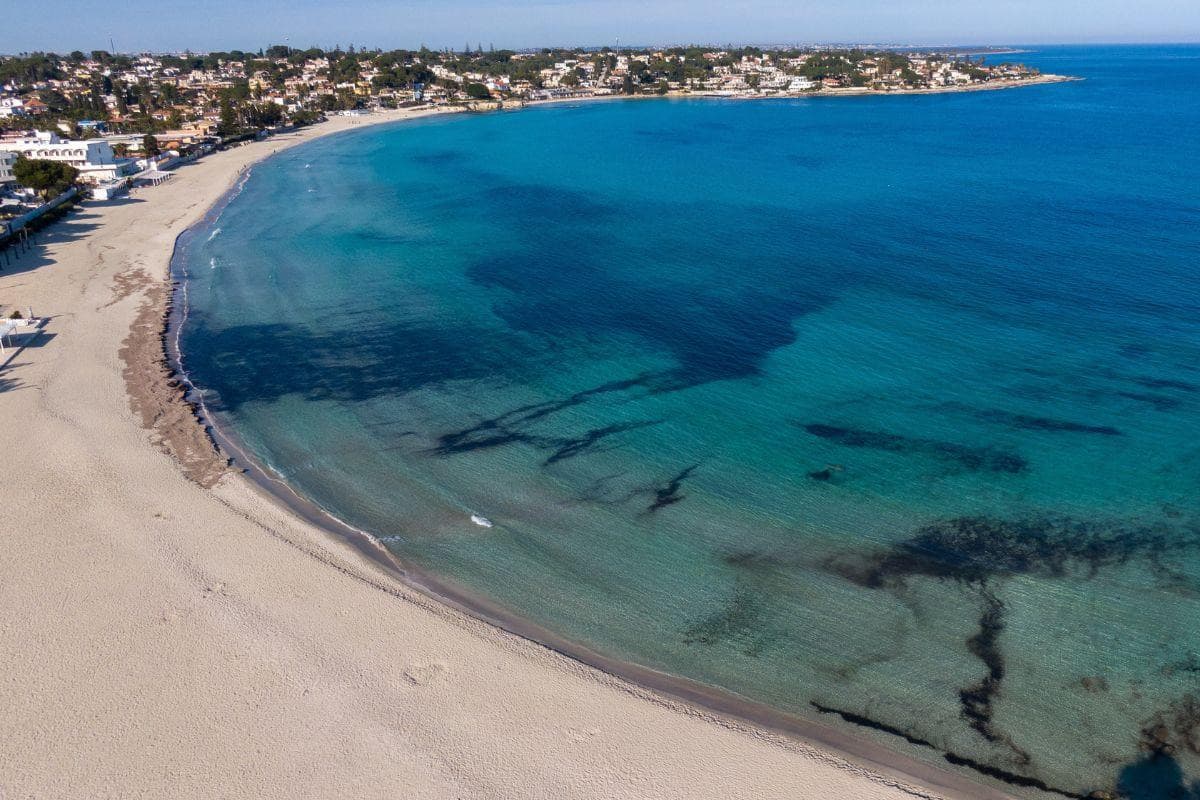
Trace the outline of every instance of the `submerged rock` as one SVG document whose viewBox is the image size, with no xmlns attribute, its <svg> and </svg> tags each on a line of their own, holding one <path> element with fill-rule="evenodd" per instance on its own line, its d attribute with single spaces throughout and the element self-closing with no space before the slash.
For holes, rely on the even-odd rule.
<svg viewBox="0 0 1200 800">
<path fill-rule="evenodd" d="M 800 425 L 806 432 L 816 437 L 833 442 L 841 446 L 932 457 L 955 463 L 967 470 L 977 472 L 1021 473 L 1028 469 L 1028 462 L 1018 454 L 996 447 L 979 447 L 925 438 L 911 437 L 885 432 L 814 423 Z"/>
<path fill-rule="evenodd" d="M 861 558 L 831 560 L 829 568 L 855 583 L 872 588 L 901 583 L 908 577 L 923 576 L 978 584 L 994 576 L 1031 575 L 1060 578 L 1071 566 L 1094 572 L 1103 567 L 1123 564 L 1139 557 L 1157 568 L 1162 556 L 1200 547 L 1200 530 L 1195 526 L 1140 525 L 1078 520 L 1063 516 L 1048 515 L 1012 520 L 988 517 L 959 517 L 935 521 L 917 530 L 915 534 L 886 550 Z"/>
</svg>

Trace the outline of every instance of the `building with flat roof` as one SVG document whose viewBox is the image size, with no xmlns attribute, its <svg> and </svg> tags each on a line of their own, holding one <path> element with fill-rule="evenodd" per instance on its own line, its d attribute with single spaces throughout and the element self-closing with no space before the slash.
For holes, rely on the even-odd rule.
<svg viewBox="0 0 1200 800">
<path fill-rule="evenodd" d="M 118 159 L 109 143 L 103 139 L 83 140 L 63 140 L 51 132 L 38 131 L 32 136 L 11 141 L 0 141 L 0 150 L 18 154 L 30 159 L 46 160 L 66 163 L 78 170 L 81 182 L 98 183 L 115 180 L 132 174 L 136 169 L 131 159 Z"/>
<path fill-rule="evenodd" d="M 26 112 L 24 100 L 18 97 L 0 97 L 0 118 L 26 116 Z"/>
</svg>

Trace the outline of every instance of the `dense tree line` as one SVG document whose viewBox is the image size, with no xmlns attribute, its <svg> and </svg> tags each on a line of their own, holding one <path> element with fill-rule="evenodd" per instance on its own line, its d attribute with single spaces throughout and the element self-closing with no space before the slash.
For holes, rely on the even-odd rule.
<svg viewBox="0 0 1200 800">
<path fill-rule="evenodd" d="M 58 65 L 58 56 L 39 52 L 0 60 L 0 84 L 14 83 L 19 84 L 31 84 L 53 79 L 60 79 L 64 76 Z"/>
</svg>

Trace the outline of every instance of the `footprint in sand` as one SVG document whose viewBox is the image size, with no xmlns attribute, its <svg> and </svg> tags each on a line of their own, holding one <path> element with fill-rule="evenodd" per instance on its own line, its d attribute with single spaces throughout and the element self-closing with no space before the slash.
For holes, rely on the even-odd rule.
<svg viewBox="0 0 1200 800">
<path fill-rule="evenodd" d="M 404 676 L 408 683 L 415 686 L 425 686 L 440 682 L 448 671 L 447 665 L 439 660 L 425 664 L 417 664 L 411 665 L 405 669 Z"/>
<path fill-rule="evenodd" d="M 182 619 L 183 615 L 180 611 L 174 608 L 168 608 L 163 610 L 159 617 L 159 623 L 165 625 L 171 625 Z"/>
<path fill-rule="evenodd" d="M 569 740 L 574 743 L 582 743 L 594 737 L 600 733 L 600 729 L 595 727 L 581 728 L 572 727 L 566 730 L 566 735 Z"/>
</svg>

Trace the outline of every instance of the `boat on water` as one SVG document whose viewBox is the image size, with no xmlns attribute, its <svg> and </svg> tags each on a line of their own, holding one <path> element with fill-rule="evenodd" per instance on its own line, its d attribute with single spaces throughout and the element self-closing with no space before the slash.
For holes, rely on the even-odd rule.
<svg viewBox="0 0 1200 800">
<path fill-rule="evenodd" d="M 472 514 L 470 518 L 475 525 L 486 528 L 489 528 L 493 527 L 493 523 L 487 518 L 478 514 Z"/>
</svg>

